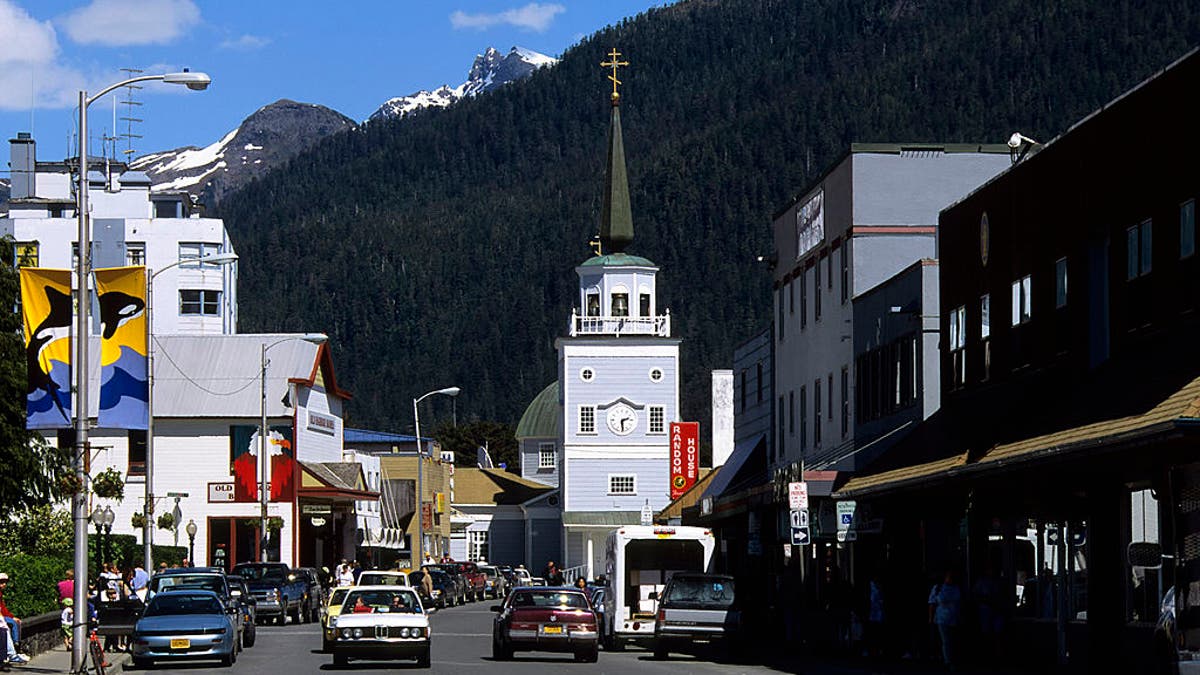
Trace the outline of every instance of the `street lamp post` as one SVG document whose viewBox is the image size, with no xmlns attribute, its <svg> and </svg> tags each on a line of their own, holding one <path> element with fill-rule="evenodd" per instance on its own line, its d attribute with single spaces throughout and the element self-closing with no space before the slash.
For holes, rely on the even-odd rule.
<svg viewBox="0 0 1200 675">
<path fill-rule="evenodd" d="M 269 344 L 263 342 L 261 350 L 260 373 L 260 426 L 259 430 L 260 478 L 261 532 L 260 562 L 268 561 L 267 550 L 269 541 L 268 520 L 268 504 L 269 500 L 268 487 L 268 432 L 266 410 L 266 380 L 268 363 L 267 352 L 275 346 L 291 340 L 301 340 L 314 344 L 323 344 L 328 338 L 323 334 L 304 334 L 284 338 Z"/>
<path fill-rule="evenodd" d="M 152 272 L 147 269 L 146 312 L 148 362 L 147 367 L 147 414 L 147 426 L 144 497 L 143 556 L 143 569 L 149 572 L 154 569 L 153 552 L 152 546 L 154 525 L 152 517 L 154 511 L 153 470 L 154 448 L 154 376 L 153 285 L 154 279 L 163 272 L 186 262 L 197 262 L 201 264 L 228 265 L 237 262 L 238 256 L 232 252 L 214 254 L 196 259 L 178 260 Z"/>
<path fill-rule="evenodd" d="M 416 497 L 418 516 L 418 540 L 415 559 L 412 564 L 415 569 L 424 562 L 425 551 L 424 534 L 423 466 L 424 453 L 420 431 L 418 403 L 428 397 L 440 394 L 455 397 L 460 393 L 461 389 L 457 386 L 431 391 L 413 400 L 413 410 L 417 449 L 417 476 Z"/>
<path fill-rule="evenodd" d="M 196 561 L 194 555 L 194 540 L 198 529 L 194 519 L 190 519 L 186 527 L 186 532 L 189 538 L 189 561 L 192 566 L 196 566 Z"/>
<path fill-rule="evenodd" d="M 79 166 L 77 193 L 78 260 L 76 285 L 78 302 L 74 369 L 75 373 L 75 442 L 73 465 L 77 486 L 84 486 L 87 479 L 84 458 L 88 448 L 88 370 L 87 366 L 90 300 L 89 288 L 90 260 L 90 226 L 88 208 L 88 141 L 87 108 L 102 96 L 118 88 L 142 81 L 161 81 L 172 84 L 182 84 L 193 90 L 204 90 L 212 80 L 205 73 L 180 72 L 131 78 L 109 86 L 90 97 L 85 89 L 78 94 Z M 76 583 L 73 606 L 85 609 L 87 600 L 87 533 L 86 495 L 81 487 L 75 491 L 72 501 L 75 549 L 74 562 Z M 83 666 L 87 637 L 87 622 L 77 622 L 73 629 L 72 652 L 72 669 L 77 670 Z"/>
</svg>

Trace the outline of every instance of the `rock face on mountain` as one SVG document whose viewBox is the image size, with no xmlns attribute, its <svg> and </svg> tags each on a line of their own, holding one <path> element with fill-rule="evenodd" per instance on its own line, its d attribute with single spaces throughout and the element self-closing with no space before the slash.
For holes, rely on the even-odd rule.
<svg viewBox="0 0 1200 675">
<path fill-rule="evenodd" d="M 218 141 L 202 149 L 192 146 L 146 155 L 134 161 L 130 168 L 146 172 L 154 183 L 154 190 L 185 190 L 197 196 L 208 205 L 216 205 L 226 195 L 273 168 L 285 162 L 324 137 L 357 127 L 353 120 L 324 106 L 281 99 L 258 110 Z"/>
<path fill-rule="evenodd" d="M 465 97 L 470 97 L 493 90 L 506 84 L 527 77 L 539 68 L 557 63 L 556 59 L 533 51 L 514 46 L 506 55 L 490 47 L 482 54 L 477 56 L 470 70 L 466 81 L 454 88 L 446 85 L 431 91 L 422 90 L 409 95 L 390 99 L 370 116 L 369 121 L 402 117 L 416 110 L 431 107 L 445 107 Z"/>
</svg>

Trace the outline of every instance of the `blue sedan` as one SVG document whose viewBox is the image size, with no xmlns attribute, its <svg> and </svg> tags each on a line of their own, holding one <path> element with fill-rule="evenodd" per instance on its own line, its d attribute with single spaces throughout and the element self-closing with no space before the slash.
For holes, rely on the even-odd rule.
<svg viewBox="0 0 1200 675">
<path fill-rule="evenodd" d="M 157 661 L 218 659 L 226 667 L 232 666 L 237 656 L 237 638 L 236 616 L 231 616 L 217 594 L 212 591 L 192 591 L 169 591 L 155 595 L 147 606 L 142 617 L 135 626 L 132 643 L 133 662 L 137 666 L 145 667 Z"/>
</svg>

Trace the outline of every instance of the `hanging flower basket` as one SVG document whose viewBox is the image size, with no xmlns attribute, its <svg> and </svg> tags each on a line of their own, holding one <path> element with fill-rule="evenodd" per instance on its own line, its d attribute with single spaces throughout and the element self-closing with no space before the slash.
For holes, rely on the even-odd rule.
<svg viewBox="0 0 1200 675">
<path fill-rule="evenodd" d="M 284 523 L 282 518 L 278 516 L 273 516 L 268 518 L 267 525 L 269 531 L 276 532 L 280 531 L 283 527 Z"/>
<path fill-rule="evenodd" d="M 175 519 L 173 514 L 169 512 L 165 512 L 160 515 L 157 520 L 157 524 L 158 528 L 163 530 L 172 531 L 175 529 L 176 525 Z"/>
<path fill-rule="evenodd" d="M 124 492 L 124 482 L 120 473 L 116 469 L 110 468 L 101 472 L 92 478 L 92 488 L 93 492 L 97 497 L 119 501 L 123 500 Z"/>
<path fill-rule="evenodd" d="M 84 491 L 84 484 L 73 471 L 61 475 L 58 479 L 59 485 L 63 495 L 66 496 L 77 494 Z"/>
<path fill-rule="evenodd" d="M 140 512 L 135 512 L 131 518 L 131 526 L 136 530 L 140 530 L 144 528 L 146 524 L 146 518 L 144 514 Z"/>
</svg>

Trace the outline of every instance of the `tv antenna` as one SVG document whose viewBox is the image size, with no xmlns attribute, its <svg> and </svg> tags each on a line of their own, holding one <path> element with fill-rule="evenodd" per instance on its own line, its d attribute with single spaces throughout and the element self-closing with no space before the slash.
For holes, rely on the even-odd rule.
<svg viewBox="0 0 1200 675">
<path fill-rule="evenodd" d="M 134 139 L 142 139 L 141 135 L 134 133 L 135 124 L 142 123 L 143 119 L 137 116 L 143 103 L 135 99 L 136 93 L 144 87 L 137 84 L 129 84 L 124 87 L 126 91 L 125 99 L 121 100 L 120 104 L 125 106 L 125 115 L 119 119 L 125 123 L 125 132 L 117 136 L 126 140 L 126 148 L 122 152 L 127 163 L 136 151 L 134 147 Z M 141 75 L 145 71 L 135 68 L 121 68 L 127 80 Z"/>
</svg>

